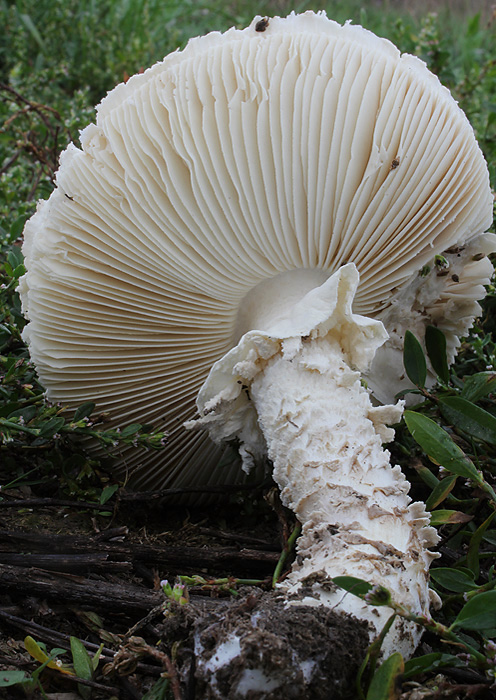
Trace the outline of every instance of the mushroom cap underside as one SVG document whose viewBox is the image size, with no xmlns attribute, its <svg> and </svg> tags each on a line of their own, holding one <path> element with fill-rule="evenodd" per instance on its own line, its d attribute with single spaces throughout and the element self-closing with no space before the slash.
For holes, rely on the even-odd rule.
<svg viewBox="0 0 496 700">
<path fill-rule="evenodd" d="M 491 222 L 492 202 L 486 165 L 468 121 L 451 96 L 418 58 L 401 56 L 392 44 L 357 26 L 335 24 L 321 12 L 271 19 L 264 32 L 256 31 L 257 17 L 249 28 L 194 39 L 184 49 L 111 91 L 99 107 L 96 122 L 81 133 L 82 150 L 72 145 L 62 154 L 56 189 L 26 225 L 24 250 L 28 272 L 21 282 L 21 298 L 29 322 L 25 335 L 49 399 L 74 407 L 91 400 L 110 414 L 112 424 L 153 423 L 170 433 L 165 451 L 147 454 L 130 447 L 122 450 L 117 469 L 130 474 L 137 488 L 244 480 L 233 458 L 201 433 L 187 433 L 182 424 L 196 415 L 195 399 L 213 364 L 236 344 L 260 313 L 277 314 L 277 304 L 287 304 L 286 287 L 297 301 L 347 262 L 354 262 L 361 276 L 353 311 L 375 318 L 386 312 L 392 296 L 438 253 L 477 237 Z"/>
</svg>

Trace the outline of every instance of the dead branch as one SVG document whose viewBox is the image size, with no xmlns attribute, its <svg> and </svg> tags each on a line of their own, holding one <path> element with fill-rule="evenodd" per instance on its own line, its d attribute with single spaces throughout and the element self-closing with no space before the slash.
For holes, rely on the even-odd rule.
<svg viewBox="0 0 496 700">
<path fill-rule="evenodd" d="M 85 609 L 97 609 L 109 612 L 126 611 L 131 617 L 135 617 L 163 602 L 163 593 L 150 591 L 131 584 L 120 584 L 94 580 L 67 574 L 63 576 L 37 569 L 5 565 L 0 567 L 0 590 L 14 599 L 26 597 L 41 597 L 48 600 L 63 601 L 67 604 L 75 605 Z"/>
<path fill-rule="evenodd" d="M 75 501 L 50 498 L 39 498 L 19 499 L 13 498 L 9 499 L 5 498 L 0 503 L 0 508 L 23 508 L 46 507 L 67 508 L 82 509 L 105 510 L 105 506 L 93 502 Z"/>
<path fill-rule="evenodd" d="M 62 121 L 61 117 L 58 111 L 52 107 L 39 103 L 27 99 L 16 90 L 7 84 L 0 82 L 0 89 L 8 93 L 13 96 L 15 102 L 19 104 L 20 103 L 25 105 L 29 111 L 33 111 L 38 114 L 49 131 L 51 131 L 51 125 L 44 112 L 49 112 L 53 114 L 58 121 Z"/>
<path fill-rule="evenodd" d="M 222 573 L 235 572 L 239 578 L 245 573 L 255 573 L 261 578 L 272 572 L 279 558 L 278 552 L 245 548 L 239 549 L 232 547 L 205 547 L 160 545 L 160 547 L 122 542 L 106 542 L 90 537 L 51 535 L 10 531 L 0 531 L 0 563 L 14 563 L 3 559 L 6 553 L 17 552 L 21 546 L 24 554 L 19 554 L 15 566 L 35 566 L 35 560 L 29 557 L 34 553 L 40 552 L 47 556 L 64 555 L 68 564 L 70 554 L 82 555 L 86 553 L 99 557 L 94 561 L 104 568 L 103 555 L 107 556 L 106 562 L 149 563 L 155 567 L 178 573 L 198 573 L 202 568 Z M 91 558 L 85 565 L 91 566 Z"/>
<path fill-rule="evenodd" d="M 7 172 L 10 167 L 15 163 L 22 151 L 22 149 L 17 149 L 11 157 L 6 162 L 2 168 L 0 168 L 0 175 L 2 175 Z"/>
<path fill-rule="evenodd" d="M 60 572 L 79 573 L 95 572 L 118 573 L 131 572 L 133 568 L 132 564 L 127 561 L 111 561 L 109 554 L 96 552 L 86 554 L 48 554 L 44 553 L 28 554 L 0 553 L 0 564 L 4 564 L 29 568 L 36 568 Z"/>
</svg>

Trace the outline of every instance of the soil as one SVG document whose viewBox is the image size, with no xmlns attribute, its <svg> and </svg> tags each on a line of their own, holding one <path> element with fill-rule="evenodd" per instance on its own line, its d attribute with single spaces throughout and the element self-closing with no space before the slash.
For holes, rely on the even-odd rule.
<svg viewBox="0 0 496 700">
<path fill-rule="evenodd" d="M 272 575 L 295 521 L 280 505 L 273 491 L 235 493 L 206 509 L 171 507 L 171 500 L 144 494 L 142 500 L 128 501 L 119 492 L 106 506 L 49 496 L 30 487 L 9 490 L 0 501 L 0 685 L 5 671 L 24 671 L 28 679 L 42 665 L 27 652 L 25 639 L 29 636 L 48 649 L 70 649 L 72 636 L 82 641 L 91 657 L 103 646 L 97 668 L 90 681 L 77 677 L 46 667 L 35 684 L 29 689 L 30 697 L 54 700 L 212 700 L 217 697 L 226 700 L 341 700 L 356 698 L 355 677 L 366 652 L 367 634 L 362 624 L 326 609 L 285 605 L 272 590 Z M 406 684 L 400 699 L 487 697 L 487 688 L 464 683 L 469 696 L 455 682 L 456 695 L 437 694 L 440 687 L 451 687 L 445 678 L 430 689 L 417 683 L 410 690 Z M 190 576 L 188 600 L 183 606 L 165 597 L 161 584 L 165 578 L 173 585 L 180 576 Z M 216 655 L 235 634 L 239 641 L 239 652 L 224 664 L 216 663 Z M 248 690 L 246 671 L 250 677 L 275 678 L 265 691 Z M 26 698 L 22 684 L 0 687 L 0 698 Z M 69 651 L 59 658 L 69 666 L 74 661 Z"/>
<path fill-rule="evenodd" d="M 299 605 L 289 606 L 273 592 L 246 592 L 240 603 L 222 611 L 218 610 L 193 621 L 196 658 L 195 678 L 198 697 L 209 699 L 238 700 L 245 697 L 251 700 L 299 700 L 304 697 L 316 700 L 355 698 L 356 694 L 354 681 L 369 644 L 367 626 L 355 619 L 338 614 L 322 606 L 314 608 Z M 223 665 L 218 665 L 219 651 L 234 638 L 239 639 L 240 653 Z"/>
<path fill-rule="evenodd" d="M 152 687 L 158 688 L 153 698 L 204 698 L 188 677 L 186 661 L 195 631 L 211 624 L 212 615 L 229 618 L 230 606 L 239 607 L 239 599 L 271 589 L 271 578 L 285 541 L 294 524 L 281 511 L 268 505 L 262 492 L 232 495 L 203 510 L 191 507 L 173 508 L 168 500 L 152 498 L 130 503 L 118 498 L 101 508 L 80 502 L 39 496 L 35 487 L 9 491 L 0 502 L 0 670 L 24 670 L 29 677 L 40 665 L 26 650 L 24 640 L 27 634 L 48 648 L 70 648 L 70 636 L 81 639 L 92 656 L 102 642 L 105 648 L 86 696 L 93 698 L 142 698 Z M 165 597 L 160 584 L 165 578 L 173 585 L 179 575 L 203 577 L 189 588 L 188 625 L 176 623 L 179 632 L 173 633 L 170 608 L 173 604 Z M 74 678 L 46 667 L 40 678 L 46 697 L 59 698 L 61 693 L 80 693 Z M 177 673 L 181 695 L 159 680 L 165 668 L 168 659 Z M 0 697 L 26 697 L 20 684 L 0 690 Z M 248 588 L 237 583 L 238 579 L 259 581 Z M 70 653 L 60 657 L 66 665 L 72 661 Z M 35 688 L 33 698 L 42 697 L 40 690 Z"/>
</svg>

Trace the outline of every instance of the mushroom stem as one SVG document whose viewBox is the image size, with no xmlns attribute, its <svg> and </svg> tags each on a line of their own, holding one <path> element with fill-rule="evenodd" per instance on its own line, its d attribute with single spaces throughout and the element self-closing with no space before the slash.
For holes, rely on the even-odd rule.
<svg viewBox="0 0 496 700">
<path fill-rule="evenodd" d="M 348 263 L 307 294 L 266 330 L 250 330 L 235 347 L 214 366 L 197 400 L 202 417 L 193 425 L 207 429 L 216 442 L 238 439 L 245 470 L 260 458 L 269 458 L 285 504 L 294 511 L 303 526 L 295 567 L 281 587 L 296 602 L 313 605 L 324 604 L 370 622 L 372 637 L 381 629 L 391 611 L 370 607 L 352 595 L 346 595 L 331 582 L 332 577 L 345 574 L 386 586 L 396 599 L 419 615 L 429 610 L 428 567 L 434 556 L 427 548 L 438 540 L 434 529 L 428 526 L 428 516 L 422 503 L 410 504 L 409 485 L 398 466 L 392 467 L 382 443 L 392 440 L 395 432 L 386 425 L 399 421 L 404 404 L 373 407 L 368 390 L 363 386 L 360 372 L 366 369 L 387 336 L 382 322 L 352 313 L 352 305 L 359 277 L 355 266 Z M 414 625 L 399 619 L 386 638 L 385 654 L 395 649 L 408 657 L 413 653 L 420 636 Z"/>
<path fill-rule="evenodd" d="M 378 633 L 392 612 L 387 608 L 373 608 L 333 585 L 330 580 L 337 575 L 351 575 L 388 588 L 396 599 L 418 614 L 427 613 L 429 608 L 428 567 L 434 555 L 425 548 L 437 540 L 433 529 L 427 528 L 428 516 L 422 503 L 409 504 L 408 485 L 399 467 L 391 467 L 388 451 L 382 448 L 383 439 L 389 436 L 383 420 L 396 419 L 402 410 L 395 407 L 374 408 L 357 372 L 348 367 L 344 351 L 333 337 L 304 340 L 296 354 L 282 352 L 270 359 L 263 371 L 256 376 L 251 386 L 251 396 L 257 410 L 258 420 L 267 444 L 267 454 L 273 465 L 273 476 L 280 487 L 283 503 L 294 512 L 303 526 L 293 570 L 280 587 L 301 604 L 323 604 L 367 620 L 372 624 L 372 634 Z M 396 649 L 410 657 L 421 636 L 411 624 L 399 619 L 386 641 L 385 655 Z"/>
</svg>

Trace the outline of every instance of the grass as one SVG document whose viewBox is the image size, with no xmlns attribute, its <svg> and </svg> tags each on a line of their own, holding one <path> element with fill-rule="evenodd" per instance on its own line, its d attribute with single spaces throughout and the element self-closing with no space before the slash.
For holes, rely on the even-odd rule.
<svg viewBox="0 0 496 700">
<path fill-rule="evenodd" d="M 0 183 L 0 214 L 5 237 L 15 219 L 32 211 L 36 200 L 49 194 L 58 152 L 71 140 L 77 140 L 79 130 L 92 119 L 94 105 L 118 82 L 159 60 L 175 48 L 184 46 L 189 37 L 213 30 L 224 30 L 233 25 L 245 26 L 255 13 L 284 15 L 293 7 L 297 10 L 326 8 L 329 16 L 341 22 L 350 19 L 393 41 L 401 50 L 419 55 L 452 91 L 471 119 L 490 166 L 493 182 L 495 175 L 496 108 L 493 97 L 496 74 L 494 59 L 495 26 L 488 3 L 474 16 L 466 16 L 468 4 L 443 5 L 437 14 L 417 14 L 424 3 L 415 3 L 415 16 L 405 14 L 403 2 L 368 3 L 366 8 L 358 1 L 322 3 L 280 1 L 265 3 L 165 0 L 131 0 L 105 3 L 82 0 L 69 4 L 63 0 L 51 2 L 23 0 L 14 3 L 0 0 L 0 19 L 4 34 L 0 43 L 0 73 L 6 83 L 24 99 L 45 107 L 41 110 L 30 109 L 19 97 L 3 89 L 0 107 L 0 161 L 3 174 Z"/>
<path fill-rule="evenodd" d="M 409 13 L 411 2 L 337 2 L 239 2 L 166 0 L 120 0 L 113 2 L 45 0 L 0 1 L 0 72 L 3 82 L 0 88 L 0 343 L 2 382 L 0 389 L 0 452 L 5 491 L 23 485 L 51 492 L 55 473 L 60 494 L 112 506 L 116 487 L 107 476 L 105 460 L 97 461 L 80 450 L 80 438 L 89 435 L 109 447 L 119 440 L 139 440 L 157 449 L 163 436 L 151 426 L 131 426 L 123 436 L 109 430 L 93 416 L 89 403 L 68 421 L 61 407 L 47 406 L 20 335 L 24 323 L 15 289 L 23 268 L 18 243 L 25 220 L 33 212 L 36 200 L 50 195 L 59 153 L 93 117 L 93 107 L 115 84 L 185 44 L 190 36 L 247 24 L 254 14 L 269 15 L 325 7 L 329 16 L 339 21 L 352 20 L 392 40 L 401 50 L 419 55 L 450 89 L 470 119 L 489 166 L 493 187 L 496 180 L 496 20 L 489 2 L 415 3 L 414 13 Z M 445 603 L 435 620 L 416 620 L 430 631 L 428 642 L 433 650 L 403 667 L 396 659 L 381 671 L 384 685 L 403 675 L 404 680 L 432 678 L 441 667 L 471 666 L 478 681 L 494 678 L 495 652 L 489 641 L 496 633 L 495 575 L 491 563 L 496 551 L 495 506 L 492 488 L 496 471 L 496 382 L 495 293 L 492 287 L 485 303 L 484 317 L 463 345 L 457 364 L 447 376 L 440 362 L 438 386 L 427 393 L 421 374 L 411 377 L 428 399 L 407 417 L 409 430 L 403 423 L 391 451 L 413 482 L 413 497 L 426 500 L 442 537 L 443 558 L 433 568 L 433 585 Z M 418 346 L 412 339 L 407 349 L 406 364 L 418 368 L 422 363 Z M 452 470 L 440 473 L 435 462 L 447 463 L 449 455 Z M 370 678 L 372 662 L 362 679 Z M 437 361 L 443 349 L 435 345 Z"/>
</svg>

